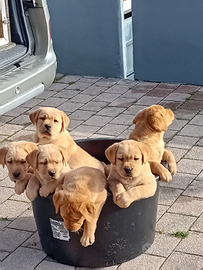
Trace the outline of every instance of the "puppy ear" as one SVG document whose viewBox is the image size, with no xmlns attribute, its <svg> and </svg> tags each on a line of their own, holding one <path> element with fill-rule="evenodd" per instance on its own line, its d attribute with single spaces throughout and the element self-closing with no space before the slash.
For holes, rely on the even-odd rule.
<svg viewBox="0 0 203 270">
<path fill-rule="evenodd" d="M 33 125 L 36 124 L 39 114 L 41 110 L 41 108 L 38 109 L 38 110 L 34 112 L 29 114 L 29 117 L 31 121 L 33 124 Z"/>
<path fill-rule="evenodd" d="M 137 116 L 134 118 L 133 123 L 134 124 L 138 123 L 136 122 L 138 121 L 144 117 L 144 115 L 142 115 L 146 112 L 145 111 L 144 109 L 143 111 L 139 112 Z"/>
<path fill-rule="evenodd" d="M 116 154 L 119 147 L 119 143 L 114 143 L 105 150 L 105 154 L 107 158 L 111 163 L 111 164 L 115 165 L 116 163 Z"/>
<path fill-rule="evenodd" d="M 62 160 L 64 165 L 66 166 L 67 164 L 67 157 L 66 159 L 67 155 L 67 151 L 68 151 L 65 147 L 59 146 L 58 147 L 63 159 Z"/>
<path fill-rule="evenodd" d="M 79 209 L 80 212 L 88 222 L 91 222 L 92 216 L 94 215 L 96 208 L 94 203 L 92 202 L 84 202 L 86 203 L 82 203 Z"/>
<path fill-rule="evenodd" d="M 62 111 L 61 112 L 62 123 L 62 127 L 61 131 L 65 131 L 67 128 L 69 124 L 70 120 L 68 116 Z"/>
<path fill-rule="evenodd" d="M 56 211 L 56 213 L 58 213 L 62 204 L 63 204 L 64 198 L 65 195 L 64 190 L 61 190 L 57 192 L 53 195 L 53 201 Z"/>
<path fill-rule="evenodd" d="M 173 121 L 175 117 L 173 111 L 169 109 L 166 109 L 166 122 L 167 126 L 170 126 Z"/>
<path fill-rule="evenodd" d="M 34 150 L 27 155 L 26 158 L 27 163 L 35 170 L 37 169 L 38 157 L 38 156 L 40 152 L 38 149 L 36 149 Z"/>
<path fill-rule="evenodd" d="M 38 147 L 36 143 L 29 142 L 25 142 L 24 148 L 27 153 L 29 153 L 37 149 L 38 149 Z"/>
<path fill-rule="evenodd" d="M 1 163 L 3 167 L 3 169 L 6 163 L 6 155 L 8 151 L 8 147 L 4 147 L 0 149 L 0 165 Z"/>
<path fill-rule="evenodd" d="M 142 154 L 142 163 L 145 164 L 147 163 L 150 157 L 151 153 L 150 149 L 148 145 L 141 142 L 140 143 L 139 141 L 138 146 Z"/>
</svg>

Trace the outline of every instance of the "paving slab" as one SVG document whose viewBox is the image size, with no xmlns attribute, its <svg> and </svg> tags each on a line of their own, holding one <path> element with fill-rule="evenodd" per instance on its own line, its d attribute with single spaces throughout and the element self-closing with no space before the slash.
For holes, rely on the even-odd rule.
<svg viewBox="0 0 203 270">
<path fill-rule="evenodd" d="M 192 255 L 179 252 L 173 252 L 169 258 L 168 258 L 160 269 L 160 270 L 179 269 L 184 269 L 197 270 L 201 270 L 203 267 L 203 258 L 200 256 Z"/>
<path fill-rule="evenodd" d="M 154 242 L 151 246 L 146 252 L 147 254 L 156 255 L 162 257 L 168 257 L 177 245 L 181 240 L 180 238 L 173 237 L 173 236 L 161 233 L 156 233 L 155 241 Z"/>
<path fill-rule="evenodd" d="M 9 269 L 22 270 L 35 269 L 35 268 L 46 256 L 46 255 L 43 251 L 39 250 L 21 247 L 16 250 L 10 255 L 0 264 L 1 270 L 11 270 Z"/>
<path fill-rule="evenodd" d="M 14 189 L 10 188 L 0 187 L 0 203 L 2 203 L 7 200 L 7 199 L 11 197 L 11 195 L 15 194 L 15 193 Z"/>
<path fill-rule="evenodd" d="M 191 226 L 192 226 L 196 219 L 196 217 L 183 215 L 174 213 L 171 213 L 167 212 L 160 218 L 156 225 L 156 231 L 162 233 L 168 234 L 172 234 L 178 232 L 178 231 L 183 232 L 187 232 Z"/>
<path fill-rule="evenodd" d="M 175 202 L 169 209 L 168 212 L 174 213 L 178 213 L 180 214 L 194 216 L 198 217 L 203 211 L 203 200 L 199 198 L 200 199 L 187 196 L 180 196 Z"/>
<path fill-rule="evenodd" d="M 181 136 L 177 135 L 173 137 L 167 144 L 167 146 L 172 147 L 177 147 L 185 149 L 191 149 L 191 148 L 194 144 L 195 143 L 199 140 L 199 138 L 183 136 Z"/>
<path fill-rule="evenodd" d="M 2 126 L 0 126 L 0 133 L 1 135 L 5 135 L 9 136 L 10 134 L 10 136 L 14 134 L 18 131 L 22 129 L 24 127 L 19 125 L 13 125 L 5 124 Z"/>
<path fill-rule="evenodd" d="M 174 92 L 170 94 L 164 99 L 168 100 L 179 101 L 185 101 L 185 100 L 190 98 L 191 96 L 191 94 L 176 92 Z"/>
<path fill-rule="evenodd" d="M 24 241 L 28 239 L 32 234 L 31 232 L 30 232 L 19 230 L 12 229 L 8 228 L 4 228 L 4 229 L 0 231 L 0 236 L 1 240 L 0 245 L 0 250 L 8 252 L 13 252 L 19 246 L 24 243 Z"/>
<path fill-rule="evenodd" d="M 203 126 L 191 125 L 189 124 L 182 129 L 180 131 L 178 134 L 179 135 L 197 137 L 197 138 L 202 137 L 203 131 Z"/>
<path fill-rule="evenodd" d="M 164 261 L 165 259 L 162 257 L 150 255 L 144 254 L 141 255 L 135 259 L 124 263 L 120 265 L 117 269 L 120 270 L 154 270 L 158 270 Z"/>
<path fill-rule="evenodd" d="M 37 231 L 29 237 L 22 245 L 23 247 L 32 248 L 40 250 L 43 250 L 41 244 L 39 236 Z"/>
<path fill-rule="evenodd" d="M 184 159 L 181 159 L 178 163 L 178 171 L 182 173 L 184 173 L 199 174 L 202 170 L 202 160 L 190 159 L 182 158 Z"/>
<path fill-rule="evenodd" d="M 178 251 L 184 252 L 185 253 L 198 255 L 203 256 L 203 244 L 202 246 L 203 238 L 203 233 L 197 232 L 190 232 L 189 235 L 178 244 L 175 250 Z"/>
<path fill-rule="evenodd" d="M 105 127 L 100 128 L 98 132 L 98 134 L 106 134 L 107 136 L 112 135 L 117 137 L 118 136 L 128 127 L 124 125 L 119 124 L 121 125 L 115 124 L 108 124 L 106 125 L 105 126 Z"/>
<path fill-rule="evenodd" d="M 195 159 L 203 160 L 202 151 L 203 153 L 203 147 L 199 146 L 195 146 L 191 148 L 185 156 L 185 158 L 192 159 L 194 160 Z"/>
<path fill-rule="evenodd" d="M 169 182 L 168 183 L 162 182 L 160 182 L 160 186 L 166 187 L 168 188 L 172 187 L 171 188 L 181 189 L 185 190 L 189 185 L 196 177 L 196 175 L 194 175 L 190 174 L 190 175 L 182 173 L 177 173 L 171 178 L 173 179 Z"/>
<path fill-rule="evenodd" d="M 203 232 L 203 214 L 201 214 L 194 223 L 190 229 L 191 230 L 198 231 L 199 232 Z"/>
<path fill-rule="evenodd" d="M 175 201 L 180 195 L 183 191 L 179 189 L 172 188 L 166 187 L 160 187 L 159 194 L 159 201 L 158 199 L 159 204 L 166 205 L 170 205 L 174 203 Z"/>
<path fill-rule="evenodd" d="M 112 120 L 112 117 L 104 116 L 93 115 L 93 116 L 89 118 L 89 119 L 84 122 L 84 125 L 96 126 L 100 126 L 102 127 L 108 123 Z"/>
<path fill-rule="evenodd" d="M 114 106 L 123 107 L 127 108 L 133 104 L 137 103 L 137 100 L 135 99 L 130 99 L 126 97 L 122 97 L 122 96 L 118 98 L 109 104 L 109 106 Z"/>
<path fill-rule="evenodd" d="M 139 105 L 143 105 L 150 106 L 156 104 L 162 100 L 164 98 L 162 97 L 158 97 L 154 96 L 156 97 L 152 96 L 154 97 L 148 96 L 143 96 L 142 98 L 137 101 L 138 106 Z"/>
<path fill-rule="evenodd" d="M 94 97 L 90 95 L 82 93 L 81 95 L 80 93 L 75 96 L 71 98 L 70 97 L 70 102 L 82 103 L 86 103 L 92 100 Z M 66 90 L 67 92 L 69 91 L 67 90 Z"/>
<path fill-rule="evenodd" d="M 19 216 L 14 220 L 6 227 L 11 228 L 18 230 L 22 230 L 34 232 L 37 230 L 35 221 L 33 215 L 33 211 L 29 209 L 28 209 Z"/>
<path fill-rule="evenodd" d="M 74 112 L 83 107 L 83 103 L 75 102 L 75 103 L 68 100 L 68 101 L 65 102 L 61 105 L 56 108 L 63 111 L 68 115 L 70 113 Z"/>
<path fill-rule="evenodd" d="M 14 220 L 16 218 L 23 212 L 29 208 L 29 203 L 18 201 L 7 200 L 0 204 L 0 214 L 2 217 L 6 217 L 11 220 Z"/>
<path fill-rule="evenodd" d="M 198 181 L 194 180 L 183 193 L 183 195 L 192 196 L 196 197 L 203 198 L 203 183 L 202 181 Z"/>
<path fill-rule="evenodd" d="M 62 264 L 55 262 L 45 260 L 43 261 L 34 269 L 39 270 L 75 270 L 75 267 L 74 266 L 70 266 Z"/>
<path fill-rule="evenodd" d="M 196 92 L 202 87 L 200 86 L 190 85 L 186 85 L 182 84 L 184 85 L 180 85 L 176 88 L 175 92 L 194 94 Z"/>
<path fill-rule="evenodd" d="M 169 127 L 169 128 L 177 131 L 183 128 L 188 122 L 187 120 L 178 119 L 174 119 L 172 123 Z"/>
</svg>

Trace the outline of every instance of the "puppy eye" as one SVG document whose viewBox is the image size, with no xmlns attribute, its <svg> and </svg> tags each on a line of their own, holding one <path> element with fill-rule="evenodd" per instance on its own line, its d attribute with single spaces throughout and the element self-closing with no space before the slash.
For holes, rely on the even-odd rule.
<svg viewBox="0 0 203 270">
<path fill-rule="evenodd" d="M 40 119 L 44 121 L 46 119 L 43 115 L 43 117 L 40 117 Z"/>
<path fill-rule="evenodd" d="M 12 160 L 8 160 L 10 161 L 7 161 L 7 163 L 12 164 Z"/>
<path fill-rule="evenodd" d="M 21 163 L 21 164 L 25 164 L 26 162 L 26 160 L 22 160 Z"/>
<path fill-rule="evenodd" d="M 53 120 L 55 121 L 53 122 L 58 123 L 58 120 L 56 119 Z"/>
<path fill-rule="evenodd" d="M 48 162 L 47 160 L 44 161 L 39 163 L 44 165 L 48 164 Z"/>
<path fill-rule="evenodd" d="M 117 158 L 121 161 L 125 160 L 123 158 L 123 157 Z"/>
<path fill-rule="evenodd" d="M 138 157 L 134 157 L 135 162 L 136 161 L 140 159 Z"/>
</svg>

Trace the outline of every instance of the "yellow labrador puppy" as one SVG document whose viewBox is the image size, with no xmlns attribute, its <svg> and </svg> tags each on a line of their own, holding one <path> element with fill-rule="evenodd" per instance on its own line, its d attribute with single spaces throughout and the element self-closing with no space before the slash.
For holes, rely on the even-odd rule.
<svg viewBox="0 0 203 270">
<path fill-rule="evenodd" d="M 84 166 L 70 171 L 65 175 L 64 179 L 64 183 L 61 190 L 56 191 L 53 197 L 53 202 L 56 209 L 56 213 L 60 210 L 60 214 L 64 221 L 64 226 L 69 230 L 75 232 L 79 230 L 82 226 L 84 224 L 83 234 L 80 241 L 83 246 L 86 247 L 93 244 L 95 241 L 95 232 L 99 216 L 107 197 L 107 193 L 106 186 L 107 182 L 105 177 L 103 173 L 99 170 L 94 168 Z"/>
<path fill-rule="evenodd" d="M 26 160 L 26 156 L 35 149 L 37 149 L 37 144 L 30 142 L 24 141 L 21 141 L 17 142 L 12 142 L 7 145 L 9 146 L 6 146 L 0 149 L 0 164 L 7 167 L 9 175 L 10 180 L 14 182 L 15 182 L 15 193 L 19 195 L 24 192 L 26 186 L 28 182 L 32 175 L 30 172 L 31 172 L 30 167 Z"/>
<path fill-rule="evenodd" d="M 111 162 L 110 171 L 107 179 L 109 187 L 113 195 L 113 199 L 115 203 L 121 208 L 125 208 L 129 207 L 132 202 L 143 198 L 147 198 L 154 195 L 156 191 L 157 185 L 155 177 L 151 172 L 150 167 L 148 162 L 147 162 L 150 155 L 149 147 L 142 143 L 131 140 L 126 140 L 116 143 L 115 143 L 107 148 L 105 152 L 107 159 Z"/>
<path fill-rule="evenodd" d="M 41 107 L 36 111 L 30 114 L 29 117 L 34 126 L 35 125 L 36 125 L 35 142 L 43 144 L 46 143 L 50 143 L 61 144 L 65 147 L 68 146 L 68 142 L 65 142 L 68 140 L 64 140 L 69 134 L 66 130 L 69 124 L 70 120 L 69 118 L 64 112 L 52 107 Z"/>
<path fill-rule="evenodd" d="M 63 151 L 64 151 L 63 147 L 51 144 L 46 144 L 44 145 L 39 145 L 37 149 L 28 154 L 26 158 L 27 163 L 32 167 L 34 171 L 34 175 L 30 180 L 27 186 L 26 190 L 26 194 L 29 200 L 32 201 L 38 196 L 38 189 L 40 196 L 47 197 L 49 194 L 54 192 L 56 188 L 61 182 L 61 175 L 66 172 L 70 170 L 70 168 L 66 162 Z"/>
<path fill-rule="evenodd" d="M 90 155 L 75 143 L 67 130 L 68 125 L 70 120 L 68 116 L 64 112 L 52 107 L 43 107 L 30 114 L 30 119 L 32 123 L 36 125 L 35 142 L 42 144 L 50 143 L 63 146 L 63 147 L 69 149 L 66 151 L 67 157 L 67 161 L 71 169 L 74 169 L 83 166 L 90 166 L 99 169 L 104 173 L 104 167 L 100 161 Z"/>
<path fill-rule="evenodd" d="M 153 105 L 148 107 L 142 111 L 134 118 L 133 122 L 135 125 L 134 129 L 130 134 L 129 138 L 140 142 L 146 143 L 151 149 L 151 155 L 149 159 L 150 164 L 152 172 L 159 175 L 161 180 L 167 182 L 171 180 L 173 175 L 175 174 L 177 170 L 175 158 L 171 151 L 164 149 L 165 146 L 163 138 L 165 132 L 174 119 L 174 114 L 170 109 L 166 109 L 160 105 Z M 168 171 L 161 163 L 161 161 L 166 161 L 168 165 Z"/>
</svg>

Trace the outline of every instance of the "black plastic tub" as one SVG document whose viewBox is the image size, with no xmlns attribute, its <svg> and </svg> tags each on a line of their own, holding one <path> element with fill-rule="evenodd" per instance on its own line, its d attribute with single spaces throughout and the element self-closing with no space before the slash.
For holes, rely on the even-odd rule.
<svg viewBox="0 0 203 270">
<path fill-rule="evenodd" d="M 119 264 L 132 259 L 140 255 L 148 249 L 154 241 L 158 199 L 159 186 L 157 184 L 157 190 L 154 196 L 134 202 L 126 209 L 122 209 L 115 205 L 111 193 L 109 193 L 105 204 L 100 215 L 95 235 L 95 242 L 92 246 L 84 247 L 79 243 L 83 232 L 74 233 L 69 231 L 64 228 L 62 219 L 60 215 L 55 213 L 55 208 L 52 201 L 52 194 L 46 198 L 38 196 L 32 203 L 34 215 L 41 243 L 43 249 L 47 255 L 61 263 L 81 267 L 105 267 Z M 107 162 L 104 151 L 112 144 L 121 140 L 104 139 L 76 140 L 77 144 L 94 156 L 102 161 Z"/>
</svg>

